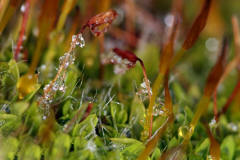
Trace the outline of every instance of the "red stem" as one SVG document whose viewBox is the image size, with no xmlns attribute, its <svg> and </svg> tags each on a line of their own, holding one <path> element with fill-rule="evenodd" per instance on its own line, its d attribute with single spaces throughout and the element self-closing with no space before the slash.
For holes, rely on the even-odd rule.
<svg viewBox="0 0 240 160">
<path fill-rule="evenodd" d="M 25 10 L 23 14 L 23 18 L 22 22 L 21 27 L 19 38 L 17 44 L 17 45 L 14 56 L 15 60 L 17 61 L 19 57 L 19 55 L 21 48 L 24 38 L 24 36 L 25 32 L 28 19 L 29 15 L 29 12 L 30 4 L 29 0 L 26 0 L 25 5 L 24 3 L 25 7 Z"/>
<path fill-rule="evenodd" d="M 149 99 L 150 101 L 151 95 L 151 88 L 149 82 L 149 80 L 147 76 L 146 71 L 144 64 L 142 60 L 138 58 L 137 60 L 140 62 L 142 69 L 144 77 L 144 81 L 145 81 L 148 92 Z"/>
</svg>

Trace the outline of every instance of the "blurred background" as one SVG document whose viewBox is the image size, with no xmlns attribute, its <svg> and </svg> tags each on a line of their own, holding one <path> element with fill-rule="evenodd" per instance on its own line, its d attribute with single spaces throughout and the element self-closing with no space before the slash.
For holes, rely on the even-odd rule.
<svg viewBox="0 0 240 160">
<path fill-rule="evenodd" d="M 131 114 L 137 114 L 144 119 L 148 102 L 146 94 L 136 100 L 136 93 L 143 88 L 143 77 L 141 66 L 137 63 L 135 67 L 128 70 L 121 75 L 115 70 L 112 64 L 103 65 L 107 54 L 111 53 L 114 47 L 131 51 L 143 60 L 150 83 L 153 84 L 159 72 L 159 64 L 162 47 L 167 41 L 174 19 L 173 13 L 177 13 L 180 18 L 180 27 L 178 31 L 174 51 L 178 51 L 181 47 L 192 24 L 199 13 L 203 4 L 204 0 L 0 0 L 0 101 L 2 117 L 0 127 L 2 135 L 10 135 L 11 141 L 6 140 L 4 144 L 15 149 L 12 157 L 22 156 L 16 152 L 18 144 L 32 143 L 36 148 L 38 157 L 44 157 L 56 158 L 58 153 L 67 154 L 59 156 L 73 158 L 79 156 L 94 157 L 96 148 L 98 147 L 97 154 L 110 157 L 119 157 L 120 153 L 127 157 L 132 156 L 132 151 L 138 150 L 132 159 L 136 158 L 143 146 L 141 139 L 142 121 L 137 124 L 132 124 Z M 179 144 L 184 136 L 181 127 L 186 130 L 195 110 L 195 106 L 202 95 L 208 73 L 216 61 L 221 49 L 221 43 L 224 36 L 228 37 L 230 44 L 228 56 L 228 63 L 235 55 L 233 39 L 232 18 L 234 14 L 240 21 L 240 0 L 213 0 L 206 26 L 199 38 L 192 48 L 185 53 L 183 57 L 171 73 L 169 83 L 176 118 L 172 132 L 164 136 L 158 147 L 159 154 L 152 159 L 159 157 L 160 152 L 166 151 L 167 144 L 171 142 L 175 145 Z M 53 108 L 54 116 L 46 123 L 41 111 L 39 112 L 37 102 L 44 93 L 44 86 L 50 82 L 56 76 L 60 57 L 69 50 L 72 40 L 72 36 L 78 34 L 91 17 L 111 9 L 115 10 L 118 15 L 104 35 L 96 37 L 87 28 L 83 34 L 85 45 L 84 49 L 79 47 L 75 50 L 76 61 L 66 73 L 66 79 L 63 80 L 67 90 L 63 93 L 54 92 Z M 239 121 L 240 117 L 239 100 L 235 99 L 234 107 L 230 108 L 220 123 L 219 131 L 215 124 L 209 127 L 215 131 L 216 138 L 221 144 L 224 152 L 225 146 L 231 151 L 230 160 L 240 155 Z M 219 109 L 224 105 L 232 92 L 239 77 L 239 73 L 235 67 L 218 87 L 217 94 L 217 102 Z M 208 145 L 201 145 L 208 136 L 203 126 L 199 125 L 193 137 L 193 148 L 190 153 L 200 159 L 203 154 L 207 158 L 208 151 L 201 151 L 201 147 L 208 150 Z M 160 114 L 164 101 L 164 95 L 160 94 L 155 107 L 153 130 L 156 131 L 162 122 Z M 71 134 L 63 133 L 64 126 L 73 120 L 76 112 L 83 106 L 84 107 L 79 123 Z M 121 145 L 116 147 L 111 138 L 120 138 L 133 138 L 136 145 L 132 148 L 123 150 Z M 213 101 L 203 119 L 210 123 L 213 118 Z M 49 155 L 39 150 L 45 143 L 49 150 Z M 90 129 L 82 133 L 77 131 L 84 126 L 90 126 Z M 81 124 L 80 120 L 84 120 L 90 113 L 94 113 Z M 225 137 L 231 135 L 231 144 Z M 115 114 L 109 109 L 117 108 Z M 8 153 L 5 149 L 2 147 L 0 151 Z M 24 153 L 26 148 L 22 148 L 20 153 Z M 33 151 L 26 147 L 29 154 Z M 226 152 L 223 154 L 227 157 L 230 153 Z M 199 146 L 198 152 L 193 150 Z M 233 143 L 236 147 L 232 150 Z M 86 109 L 87 115 L 83 114 Z M 67 147 L 63 146 L 66 141 Z M 140 112 L 137 107 L 142 108 Z M 51 141 L 53 145 L 48 145 Z M 90 102 L 93 106 L 89 107 Z"/>
<path fill-rule="evenodd" d="M 125 50 L 130 50 L 143 60 L 145 64 L 148 77 L 151 83 L 156 78 L 159 68 L 159 59 L 161 50 L 169 35 L 170 29 L 173 24 L 173 13 L 177 12 L 180 18 L 180 28 L 177 33 L 177 38 L 174 50 L 179 50 L 194 20 L 200 11 L 204 1 L 202 0 L 97 0 L 28 0 L 0 0 L 0 62 L 6 62 L 13 58 L 18 62 L 20 76 L 30 73 L 38 73 L 38 79 L 39 83 L 44 84 L 48 83 L 57 73 L 56 67 L 59 63 L 59 57 L 63 55 L 70 47 L 73 35 L 79 33 L 83 25 L 87 23 L 89 19 L 99 13 L 113 9 L 118 13 L 118 16 L 104 36 L 95 37 L 89 32 L 85 31 L 83 35 L 86 45 L 83 49 L 76 50 L 76 58 L 75 65 L 79 72 L 83 73 L 88 83 L 91 79 L 92 90 L 101 88 L 101 83 L 108 84 L 119 84 L 117 92 L 121 91 L 128 93 L 136 90 L 136 86 L 139 86 L 143 81 L 142 71 L 139 65 L 128 71 L 125 75 L 121 77 L 121 83 L 118 81 L 120 77 L 114 77 L 113 66 L 109 65 L 104 66 L 100 63 L 104 59 L 104 55 L 109 53 L 115 47 Z M 221 48 L 221 42 L 224 35 L 228 36 L 230 43 L 230 48 L 228 56 L 229 61 L 234 56 L 232 23 L 231 19 L 233 15 L 240 17 L 240 4 L 238 0 L 213 0 L 209 16 L 206 27 L 193 47 L 186 53 L 182 59 L 173 70 L 170 81 L 177 84 L 193 98 L 188 98 L 184 95 L 180 94 L 176 102 L 189 102 L 192 106 L 202 93 L 207 75 L 214 64 L 217 58 Z M 238 75 L 235 69 L 219 88 L 219 96 L 223 95 L 221 104 L 226 101 L 226 96 L 230 95 L 237 80 Z M 4 99 L 5 95 L 5 91 L 11 95 L 9 99 L 13 96 L 9 86 L 4 89 L 1 95 Z M 32 81 L 27 85 L 37 83 Z M 21 79 L 25 83 L 26 79 Z M 92 91 L 92 95 L 96 92 Z"/>
</svg>

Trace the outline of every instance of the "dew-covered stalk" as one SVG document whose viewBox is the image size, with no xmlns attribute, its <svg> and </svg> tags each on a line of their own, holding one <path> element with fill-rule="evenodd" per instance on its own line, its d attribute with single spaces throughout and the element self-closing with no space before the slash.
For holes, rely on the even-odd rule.
<svg viewBox="0 0 240 160">
<path fill-rule="evenodd" d="M 146 131 L 146 129 L 148 129 L 148 133 L 150 138 L 152 134 L 152 123 L 153 119 L 152 114 L 153 116 L 153 111 L 155 103 L 158 93 L 162 88 L 163 79 L 166 78 L 167 81 L 168 77 L 168 72 L 170 63 L 174 53 L 174 45 L 179 24 L 179 20 L 177 16 L 175 15 L 174 19 L 174 23 L 172 27 L 171 32 L 169 39 L 164 46 L 161 52 L 162 52 L 160 59 L 159 73 L 153 85 L 153 90 L 152 95 L 150 98 L 150 102 L 148 108 L 147 116 L 146 121 L 147 122 L 144 127 Z"/>
<path fill-rule="evenodd" d="M 148 93 L 149 99 L 151 98 L 151 94 L 152 94 L 151 88 L 148 77 L 147 76 L 145 67 L 143 62 L 139 57 L 138 60 L 142 68 L 143 73 L 144 77 L 144 79 Z"/>
<path fill-rule="evenodd" d="M 164 123 L 158 129 L 152 137 L 148 140 L 144 150 L 141 152 L 138 158 L 138 160 L 146 160 L 149 155 L 153 152 L 159 140 L 169 125 L 169 124 L 173 122 L 174 116 L 173 117 L 172 101 L 169 90 L 168 83 L 168 72 L 167 75 L 166 74 L 164 82 L 165 94 L 165 108 L 169 111 L 166 113 L 167 117 Z"/>
<path fill-rule="evenodd" d="M 75 59 L 74 51 L 77 45 L 78 46 L 82 48 L 86 45 L 85 44 L 84 37 L 83 39 L 81 32 L 80 34 L 72 36 L 72 42 L 69 51 L 67 52 L 59 59 L 60 63 L 58 69 L 58 71 L 54 79 L 48 84 L 44 87 L 44 91 L 43 95 L 40 99 L 39 101 L 40 105 L 41 105 L 48 110 L 53 100 L 54 96 L 58 90 L 64 92 L 65 90 L 65 88 L 64 83 L 67 70 L 70 65 L 74 63 Z"/>
<path fill-rule="evenodd" d="M 99 36 L 104 34 L 107 30 L 109 26 L 116 17 L 117 15 L 116 11 L 112 10 L 109 11 L 105 12 L 104 12 L 97 15 L 89 19 L 89 20 L 81 29 L 79 34 L 75 35 L 72 36 L 72 40 L 70 48 L 59 60 L 60 62 L 58 69 L 58 71 L 54 79 L 48 84 L 44 87 L 44 92 L 42 97 L 38 101 L 46 113 L 44 114 L 48 114 L 50 106 L 57 91 L 60 91 L 65 92 L 65 88 L 64 83 L 67 70 L 70 65 L 74 63 L 75 59 L 74 49 L 78 46 L 82 49 L 85 45 L 85 41 L 82 35 L 84 31 L 87 27 L 89 27 L 91 31 L 95 36 Z M 47 115 L 43 116 L 46 117 Z"/>
<path fill-rule="evenodd" d="M 155 103 L 155 101 L 159 91 L 162 87 L 162 83 L 164 76 L 162 73 L 159 73 L 157 78 L 154 82 L 153 87 L 152 94 L 150 98 L 150 102 L 149 102 L 147 115 L 146 120 L 146 126 L 144 126 L 144 128 L 148 128 L 148 130 L 149 138 L 152 134 L 152 123 L 153 119 L 152 121 L 153 110 Z"/>
</svg>

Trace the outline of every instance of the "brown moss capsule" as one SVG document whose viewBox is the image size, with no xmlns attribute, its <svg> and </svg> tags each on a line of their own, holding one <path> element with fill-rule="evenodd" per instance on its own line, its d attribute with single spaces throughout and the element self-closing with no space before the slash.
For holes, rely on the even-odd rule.
<svg viewBox="0 0 240 160">
<path fill-rule="evenodd" d="M 135 64 L 136 62 L 139 58 L 133 53 L 129 51 L 123 50 L 116 48 L 114 48 L 113 51 L 119 56 L 123 59 L 126 59 L 132 63 Z"/>
<path fill-rule="evenodd" d="M 151 94 L 152 94 L 150 85 L 149 80 L 147 76 L 145 67 L 143 61 L 139 58 L 133 53 L 131 51 L 123 50 L 116 48 L 113 49 L 113 51 L 118 55 L 116 56 L 120 58 L 120 61 L 116 60 L 117 63 L 120 63 L 127 66 L 127 68 L 131 68 L 135 66 L 135 65 L 138 60 L 140 64 L 143 72 L 145 84 L 146 84 L 146 87 L 148 91 L 149 100 L 151 96 Z"/>
<path fill-rule="evenodd" d="M 83 32 L 86 27 L 89 27 L 90 31 L 92 32 L 94 36 L 99 36 L 106 32 L 107 32 L 107 31 L 109 27 L 115 19 L 117 16 L 118 15 L 116 11 L 114 10 L 109 10 L 109 11 L 97 14 L 97 15 L 88 20 L 88 21 L 82 28 L 81 32 Z"/>
</svg>

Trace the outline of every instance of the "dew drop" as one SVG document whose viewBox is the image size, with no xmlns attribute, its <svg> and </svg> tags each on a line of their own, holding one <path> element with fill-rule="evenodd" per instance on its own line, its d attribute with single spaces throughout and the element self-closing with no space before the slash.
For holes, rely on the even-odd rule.
<svg viewBox="0 0 240 160">
<path fill-rule="evenodd" d="M 233 132 L 237 132 L 238 130 L 238 126 L 237 125 L 233 123 L 230 123 L 226 126 Z"/>
<path fill-rule="evenodd" d="M 148 91 L 147 86 L 144 79 L 143 80 L 143 81 L 140 85 L 140 87 L 137 93 L 137 94 L 143 101 L 147 99 L 148 99 Z M 162 104 L 161 100 L 159 98 L 159 104 Z M 150 91 L 151 95 L 152 93 L 152 88 Z M 148 79 L 149 84 L 151 84 L 151 83 Z"/>
<path fill-rule="evenodd" d="M 67 88 L 63 85 L 59 86 L 59 91 L 64 92 L 65 92 L 65 88 Z"/>
<path fill-rule="evenodd" d="M 78 47 L 83 48 L 85 45 L 85 41 L 81 33 L 77 35 L 73 35 L 72 37 L 72 41 L 71 45 L 74 49 L 75 47 L 76 46 L 80 46 Z"/>
<path fill-rule="evenodd" d="M 218 50 L 219 46 L 219 41 L 215 38 L 208 38 L 206 41 L 205 45 L 208 51 L 212 52 L 216 52 Z"/>
<path fill-rule="evenodd" d="M 173 24 L 174 20 L 174 16 L 171 14 L 167 14 L 164 19 L 164 23 L 168 26 L 166 27 L 171 27 Z"/>
<path fill-rule="evenodd" d="M 63 127 L 63 130 L 66 130 L 68 126 L 66 123 Z"/>
<path fill-rule="evenodd" d="M 23 42 L 24 41 L 28 38 L 24 35 L 22 38 L 23 38 Z"/>
<path fill-rule="evenodd" d="M 88 149 L 92 152 L 94 152 L 96 150 L 96 146 L 95 143 L 94 143 L 91 141 L 89 141 L 87 145 L 87 149 Z"/>
<path fill-rule="evenodd" d="M 114 65 L 114 73 L 117 74 L 123 74 L 127 71 L 125 70 L 128 70 L 127 66 L 122 64 L 118 64 Z"/>
<path fill-rule="evenodd" d="M 75 42 L 77 40 L 77 36 L 75 35 L 73 35 L 72 38 L 72 42 Z"/>
<path fill-rule="evenodd" d="M 188 126 L 181 126 L 180 128 L 179 126 L 178 133 L 179 137 L 185 137 L 189 129 Z"/>
<path fill-rule="evenodd" d="M 208 155 L 207 158 L 207 160 L 214 160 L 211 155 Z"/>
<path fill-rule="evenodd" d="M 39 69 L 43 70 L 41 71 L 46 70 L 46 65 L 41 65 L 41 68 Z"/>
<path fill-rule="evenodd" d="M 217 124 L 215 118 L 214 118 L 210 121 L 209 126 L 211 127 L 215 127 Z"/>
<path fill-rule="evenodd" d="M 153 115 L 156 116 L 163 115 L 164 113 L 164 111 L 162 109 L 162 105 L 157 104 L 155 105 L 154 106 L 153 111 Z"/>
<path fill-rule="evenodd" d="M 46 120 L 47 118 L 47 116 L 45 114 L 43 117 L 42 115 L 42 120 Z"/>
<path fill-rule="evenodd" d="M 22 11 L 20 12 L 25 12 L 26 8 L 27 7 L 23 4 L 20 9 Z"/>
<path fill-rule="evenodd" d="M 33 28 L 33 34 L 36 38 L 39 34 L 39 30 L 38 27 L 34 27 L 36 28 Z"/>
<path fill-rule="evenodd" d="M 30 74 L 28 74 L 28 78 L 29 80 L 32 79 L 32 75 Z"/>
</svg>

